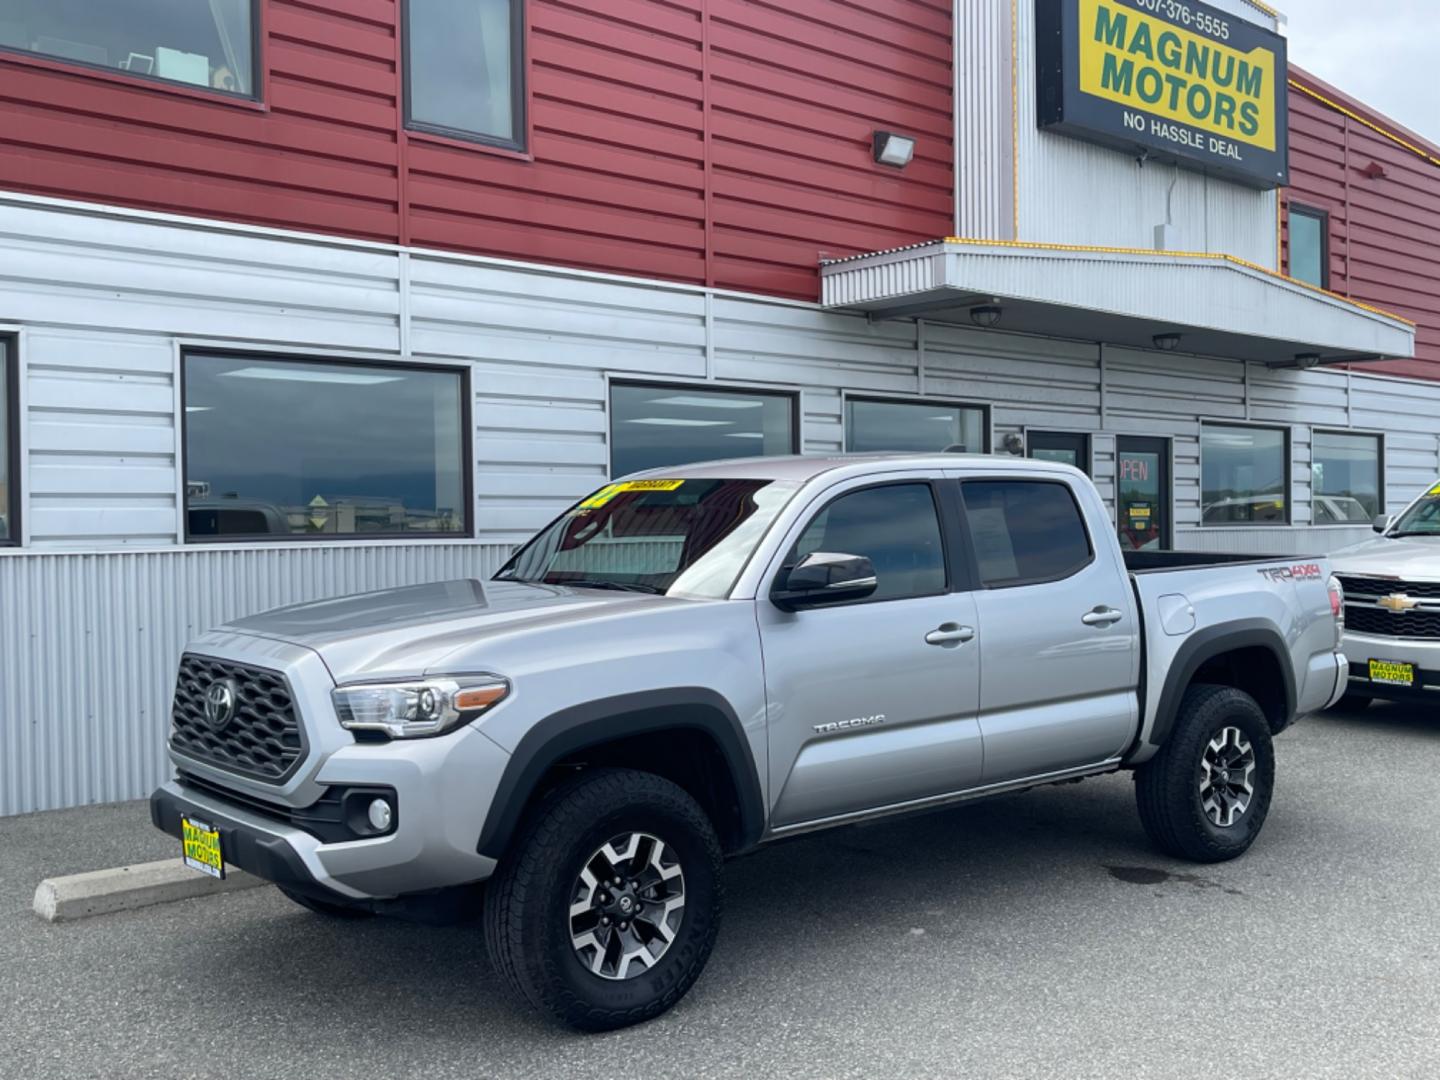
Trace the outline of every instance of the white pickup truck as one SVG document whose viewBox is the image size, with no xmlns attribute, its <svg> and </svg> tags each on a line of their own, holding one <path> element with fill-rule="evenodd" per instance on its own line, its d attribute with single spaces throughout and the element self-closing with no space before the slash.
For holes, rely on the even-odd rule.
<svg viewBox="0 0 1440 1080">
<path fill-rule="evenodd" d="M 723 858 L 799 833 L 1126 769 L 1135 770 L 1141 820 L 1164 852 L 1198 862 L 1233 858 L 1250 847 L 1268 814 L 1275 768 L 1271 739 L 1301 713 L 1327 707 L 1345 687 L 1337 588 L 1324 561 L 1121 552 L 1107 508 L 1089 478 L 1063 464 L 939 455 L 735 460 L 674 469 L 613 482 L 576 504 L 521 549 L 491 582 L 455 581 L 313 603 L 237 621 L 192 641 L 181 660 L 169 747 L 177 774 L 151 797 L 154 823 L 183 841 L 187 862 L 210 874 L 232 864 L 274 881 L 303 906 L 334 916 L 417 913 L 446 903 L 483 908 L 486 938 L 497 971 L 523 999 L 578 1028 L 610 1029 L 654 1016 L 680 999 L 703 970 L 719 928 Z"/>
<path fill-rule="evenodd" d="M 1378 536 L 1334 554 L 1334 569 L 1345 590 L 1346 652 L 1350 658 L 1349 689 L 1341 704 L 1346 707 L 1363 707 L 1378 699 L 1434 704 L 1431 694 L 1440 692 L 1440 483 L 1436 483 L 1413 501 L 1400 515 L 1378 517 L 1373 524 Z"/>
</svg>

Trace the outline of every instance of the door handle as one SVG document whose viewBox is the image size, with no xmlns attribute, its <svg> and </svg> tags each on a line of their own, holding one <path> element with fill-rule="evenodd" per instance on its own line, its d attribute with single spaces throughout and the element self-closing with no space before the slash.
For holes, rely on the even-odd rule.
<svg viewBox="0 0 1440 1080">
<path fill-rule="evenodd" d="M 1088 626 L 1107 627 L 1123 619 L 1124 615 L 1121 611 L 1101 605 L 1082 616 L 1082 622 Z"/>
<path fill-rule="evenodd" d="M 928 633 L 925 638 L 927 644 L 946 647 L 954 646 L 971 641 L 976 635 L 974 628 L 953 623 L 945 623 L 938 628 Z"/>
</svg>

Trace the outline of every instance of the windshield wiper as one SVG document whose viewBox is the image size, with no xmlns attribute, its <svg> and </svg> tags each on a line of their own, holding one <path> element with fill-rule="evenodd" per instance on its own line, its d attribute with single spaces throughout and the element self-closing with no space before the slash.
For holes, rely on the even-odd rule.
<svg viewBox="0 0 1440 1080">
<path fill-rule="evenodd" d="M 582 579 L 575 579 L 549 582 L 544 583 L 568 587 L 588 588 L 641 593 L 658 595 L 664 591 L 658 587 L 646 584 L 630 583 L 623 583 L 611 581 Z"/>
<path fill-rule="evenodd" d="M 1384 534 L 1390 538 L 1419 537 L 1440 537 L 1440 531 L 1434 530 L 1405 530 Z"/>
</svg>

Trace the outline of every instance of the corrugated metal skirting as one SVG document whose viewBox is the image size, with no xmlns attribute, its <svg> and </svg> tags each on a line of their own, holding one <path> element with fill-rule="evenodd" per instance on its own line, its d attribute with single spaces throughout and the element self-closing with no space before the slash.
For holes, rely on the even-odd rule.
<svg viewBox="0 0 1440 1080">
<path fill-rule="evenodd" d="M 463 577 L 488 577 L 508 549 L 496 545 L 452 544 L 199 549 L 126 553 L 27 555 L 0 559 L 0 815 L 142 797 L 167 775 L 164 747 L 175 666 L 186 638 L 211 626 L 265 609 L 343 593 Z"/>
</svg>

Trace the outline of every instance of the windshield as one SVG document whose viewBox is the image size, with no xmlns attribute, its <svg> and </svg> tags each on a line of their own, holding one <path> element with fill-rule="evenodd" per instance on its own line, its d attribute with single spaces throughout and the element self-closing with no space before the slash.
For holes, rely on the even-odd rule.
<svg viewBox="0 0 1440 1080">
<path fill-rule="evenodd" d="M 545 528 L 501 569 L 495 579 L 719 598 L 727 594 L 762 536 L 800 485 L 792 482 L 728 479 L 663 479 L 614 482 L 591 494 Z"/>
<path fill-rule="evenodd" d="M 1419 501 L 1414 504 L 1396 521 L 1388 535 L 1392 536 L 1413 535 L 1421 536 L 1432 535 L 1440 535 L 1440 484 L 1436 484 Z"/>
</svg>

